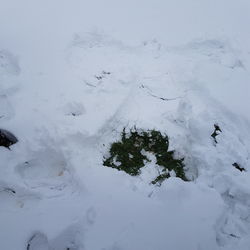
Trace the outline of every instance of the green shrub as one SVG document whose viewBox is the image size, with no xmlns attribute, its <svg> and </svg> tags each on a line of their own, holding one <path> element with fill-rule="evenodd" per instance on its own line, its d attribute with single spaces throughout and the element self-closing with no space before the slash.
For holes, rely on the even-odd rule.
<svg viewBox="0 0 250 250">
<path fill-rule="evenodd" d="M 150 183 L 160 185 L 166 178 L 170 177 L 170 171 L 175 171 L 176 176 L 186 181 L 187 180 L 185 175 L 184 168 L 183 159 L 174 159 L 174 151 L 168 151 L 169 144 L 168 135 L 162 135 L 160 131 L 152 130 L 145 131 L 141 130 L 137 130 L 136 128 L 132 129 L 127 133 L 124 127 L 121 137 L 121 140 L 116 142 L 112 143 L 109 151 L 110 156 L 104 159 L 103 164 L 105 166 L 115 168 L 124 171 L 129 174 L 133 176 L 139 175 L 141 172 L 141 168 L 145 166 L 146 162 L 150 161 L 147 156 L 143 154 L 143 150 L 144 151 L 151 153 L 156 157 L 156 164 L 161 167 L 161 173 Z"/>
</svg>

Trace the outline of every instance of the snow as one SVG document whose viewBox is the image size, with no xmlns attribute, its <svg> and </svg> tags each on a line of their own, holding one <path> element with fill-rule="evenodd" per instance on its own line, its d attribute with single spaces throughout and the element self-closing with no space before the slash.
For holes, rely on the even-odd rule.
<svg viewBox="0 0 250 250">
<path fill-rule="evenodd" d="M 250 250 L 250 240 L 250 149 L 250 115 L 249 111 L 250 99 L 250 34 L 248 29 L 250 5 L 246 0 L 231 1 L 163 0 L 90 1 L 72 0 L 0 1 L 0 128 L 13 133 L 19 141 L 10 148 L 0 147 L 0 249 L 7 250 L 84 250 L 196 250 Z M 168 134 L 170 141 L 170 150 L 175 150 L 178 157 L 183 157 L 190 182 L 185 182 L 173 176 L 164 182 L 160 187 L 148 184 L 155 176 L 154 159 L 143 169 L 141 176 L 133 177 L 125 173 L 102 165 L 103 156 L 107 155 L 110 143 L 118 140 L 123 127 L 134 127 L 145 129 L 156 129 Z M 216 138 L 217 144 L 213 140 L 214 124 L 218 124 L 222 131 Z M 247 170 L 241 172 L 231 165 L 236 162 Z"/>
</svg>

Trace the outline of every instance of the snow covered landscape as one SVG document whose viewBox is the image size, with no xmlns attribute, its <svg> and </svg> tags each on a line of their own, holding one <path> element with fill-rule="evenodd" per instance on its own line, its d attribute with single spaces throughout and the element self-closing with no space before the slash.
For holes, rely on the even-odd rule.
<svg viewBox="0 0 250 250">
<path fill-rule="evenodd" d="M 0 250 L 250 250 L 250 20 L 250 2 L 246 0 L 105 0 L 0 0 Z M 120 162 L 116 159 L 117 168 L 105 166 L 104 161 L 110 156 L 112 144 L 121 140 L 122 131 L 131 131 L 136 128 L 142 131 L 158 131 L 169 138 L 169 154 L 183 163 L 186 179 L 179 178 L 175 171 L 167 171 L 166 178 L 157 186 L 152 181 L 161 173 L 157 158 L 150 150 L 143 151 L 142 156 L 148 159 L 137 175 L 130 175 L 125 171 L 119 171 Z"/>
</svg>

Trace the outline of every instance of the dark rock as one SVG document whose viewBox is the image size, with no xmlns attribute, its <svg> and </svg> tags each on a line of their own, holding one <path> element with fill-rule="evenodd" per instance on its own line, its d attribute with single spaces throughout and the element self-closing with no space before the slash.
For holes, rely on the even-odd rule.
<svg viewBox="0 0 250 250">
<path fill-rule="evenodd" d="M 9 149 L 9 147 L 19 141 L 18 140 L 11 132 L 10 132 L 6 130 L 2 129 L 0 129 L 0 146 L 3 146 Z"/>
</svg>

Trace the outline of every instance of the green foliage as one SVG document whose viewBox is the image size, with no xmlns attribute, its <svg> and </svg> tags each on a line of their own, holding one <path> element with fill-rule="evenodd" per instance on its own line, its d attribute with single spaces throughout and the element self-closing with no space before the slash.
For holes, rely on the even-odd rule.
<svg viewBox="0 0 250 250">
<path fill-rule="evenodd" d="M 152 181 L 152 184 L 161 184 L 166 178 L 170 177 L 169 171 L 175 171 L 176 176 L 186 181 L 187 180 L 185 174 L 184 170 L 183 159 L 174 159 L 174 151 L 168 151 L 169 144 L 168 135 L 162 135 L 161 132 L 154 130 L 142 131 L 138 131 L 135 127 L 127 133 L 124 128 L 121 136 L 121 140 L 117 142 L 112 143 L 109 151 L 110 155 L 108 158 L 104 159 L 103 164 L 105 166 L 115 168 L 124 171 L 129 174 L 133 176 L 139 175 L 141 173 L 140 169 L 145 166 L 145 163 L 150 161 L 147 156 L 143 154 L 143 151 L 149 152 L 156 156 L 156 164 L 162 168 L 162 172 Z"/>
</svg>

